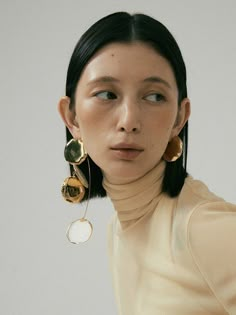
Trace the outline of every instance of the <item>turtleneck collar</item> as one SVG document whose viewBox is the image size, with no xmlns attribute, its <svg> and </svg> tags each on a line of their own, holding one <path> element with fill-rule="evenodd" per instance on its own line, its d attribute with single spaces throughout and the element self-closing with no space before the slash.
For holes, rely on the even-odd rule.
<svg viewBox="0 0 236 315">
<path fill-rule="evenodd" d="M 108 196 L 111 200 L 117 213 L 119 220 L 124 227 L 128 222 L 132 221 L 132 222 L 136 221 L 151 211 L 154 210 L 161 197 L 162 180 L 163 180 L 166 162 L 162 160 L 159 164 L 146 174 L 142 177 L 134 181 L 127 184 L 111 184 L 105 177 L 103 180 L 103 186 L 106 191 Z"/>
</svg>

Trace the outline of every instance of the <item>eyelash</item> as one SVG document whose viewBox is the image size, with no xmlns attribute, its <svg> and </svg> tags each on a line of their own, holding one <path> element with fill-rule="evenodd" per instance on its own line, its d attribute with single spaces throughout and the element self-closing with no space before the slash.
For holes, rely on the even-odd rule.
<svg viewBox="0 0 236 315">
<path fill-rule="evenodd" d="M 147 97 L 154 96 L 158 96 L 159 99 L 157 100 L 148 100 L 151 102 L 155 102 L 153 103 L 157 102 L 158 103 L 159 102 L 166 101 L 166 100 L 165 96 L 160 93 L 152 93 L 148 94 L 146 97 L 145 95 L 145 99 L 147 99 Z"/>
<path fill-rule="evenodd" d="M 118 97 L 115 95 L 116 94 L 110 91 L 100 91 L 98 92 L 97 92 L 93 95 L 96 97 L 103 100 L 108 100 L 115 99 Z M 99 94 L 104 94 L 102 93 L 107 93 L 107 95 L 114 96 L 116 97 L 108 98 L 99 97 Z"/>
<path fill-rule="evenodd" d="M 106 90 L 102 91 L 100 91 L 95 93 L 93 96 L 94 96 L 105 101 L 117 99 L 117 98 L 116 94 L 110 91 Z M 166 101 L 166 97 L 160 93 L 151 93 L 147 95 L 142 99 L 144 99 L 151 102 L 156 103 L 157 103 L 161 102 Z M 158 96 L 159 99 L 157 100 L 148 100 L 147 98 L 151 96 Z M 107 97 L 100 97 L 99 94 L 103 94 L 106 93 Z M 110 95 L 110 99 L 109 97 Z"/>
</svg>

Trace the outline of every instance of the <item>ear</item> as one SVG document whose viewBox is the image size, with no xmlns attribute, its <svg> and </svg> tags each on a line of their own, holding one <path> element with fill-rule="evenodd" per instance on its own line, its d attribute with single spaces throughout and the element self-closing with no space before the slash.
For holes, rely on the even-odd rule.
<svg viewBox="0 0 236 315">
<path fill-rule="evenodd" d="M 75 139 L 80 139 L 80 129 L 75 119 L 75 110 L 70 108 L 70 98 L 66 96 L 63 96 L 59 101 L 58 106 L 58 110 L 61 117 L 67 127 L 72 135 Z"/>
<path fill-rule="evenodd" d="M 184 98 L 181 102 L 180 106 L 179 106 L 176 120 L 175 124 L 172 130 L 171 137 L 171 139 L 179 134 L 184 126 L 188 120 L 190 116 L 191 110 L 191 106 L 190 101 L 188 98 Z"/>
</svg>

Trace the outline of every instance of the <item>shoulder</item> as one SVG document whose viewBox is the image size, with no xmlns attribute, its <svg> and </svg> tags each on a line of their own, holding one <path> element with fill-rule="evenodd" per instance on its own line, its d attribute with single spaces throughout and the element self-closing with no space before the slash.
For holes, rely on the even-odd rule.
<svg viewBox="0 0 236 315">
<path fill-rule="evenodd" d="M 224 202 L 224 200 L 216 195 L 208 189 L 208 187 L 201 181 L 193 179 L 191 176 L 188 176 L 185 181 L 185 183 L 182 189 L 180 194 L 177 199 L 176 209 L 175 216 L 177 221 L 186 228 L 192 215 L 197 208 L 206 204 L 211 204 L 214 202 Z"/>
<path fill-rule="evenodd" d="M 184 238 L 189 253 L 195 265 L 215 297 L 230 314 L 236 314 L 236 205 L 230 203 L 211 192 L 203 182 L 194 179 L 190 176 L 186 180 L 180 195 L 179 196 L 177 202 L 176 216 L 178 224 L 177 231 L 184 231 L 180 239 Z"/>
<path fill-rule="evenodd" d="M 216 258 L 225 260 L 227 258 L 226 254 L 229 254 L 230 260 L 235 259 L 235 264 L 236 262 L 236 205 L 223 201 L 212 201 L 199 205 L 191 215 L 188 225 L 188 239 L 192 249 L 195 254 L 206 254 L 213 261 L 217 264 Z M 224 253 L 223 257 L 218 257 L 219 255 Z M 236 271 L 236 263 L 233 269 Z M 233 256 L 232 250 L 234 249 L 235 251 Z M 210 255 L 208 254 L 210 249 Z"/>
<path fill-rule="evenodd" d="M 186 187 L 182 197 L 183 198 L 183 202 L 189 199 L 186 203 L 189 204 L 192 202 L 192 206 L 189 215 L 187 227 L 189 242 L 193 245 L 202 245 L 193 247 L 197 250 L 203 249 L 206 246 L 212 245 L 211 250 L 214 249 L 214 253 L 220 250 L 226 251 L 232 245 L 236 250 L 236 205 L 228 202 L 212 193 L 202 181 L 193 180 L 191 177 L 186 183 Z M 236 259 L 236 254 L 234 258 Z"/>
<path fill-rule="evenodd" d="M 204 202 L 197 207 L 192 213 L 188 223 L 187 232 L 188 244 L 189 250 L 199 270 L 214 294 L 216 298 L 220 301 L 227 311 L 236 312 L 236 205 L 227 202 L 222 199 L 215 199 Z"/>
</svg>

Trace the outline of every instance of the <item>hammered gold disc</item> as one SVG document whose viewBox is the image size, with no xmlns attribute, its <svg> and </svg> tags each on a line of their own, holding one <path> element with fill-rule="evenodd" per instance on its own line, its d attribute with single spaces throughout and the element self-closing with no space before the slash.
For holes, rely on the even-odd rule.
<svg viewBox="0 0 236 315">
<path fill-rule="evenodd" d="M 66 145 L 64 151 L 64 156 L 66 160 L 67 161 L 71 164 L 75 164 L 79 165 L 80 164 L 86 159 L 87 155 L 87 154 L 84 148 L 83 143 L 82 141 L 75 139 L 71 139 Z"/>
<path fill-rule="evenodd" d="M 81 182 L 77 177 L 73 176 L 65 179 L 65 180 L 63 183 L 61 191 L 63 196 L 66 201 L 74 203 L 79 203 L 83 198 L 85 194 L 85 189 Z"/>
<path fill-rule="evenodd" d="M 183 143 L 181 139 L 177 136 L 176 136 L 168 143 L 167 147 L 163 156 L 164 160 L 165 160 L 168 162 L 173 162 L 177 160 L 182 154 L 183 148 Z"/>
<path fill-rule="evenodd" d="M 87 219 L 81 218 L 71 223 L 69 226 L 66 234 L 68 239 L 71 243 L 76 244 L 82 243 L 88 241 L 92 234 L 93 229 L 92 225 Z"/>
</svg>

